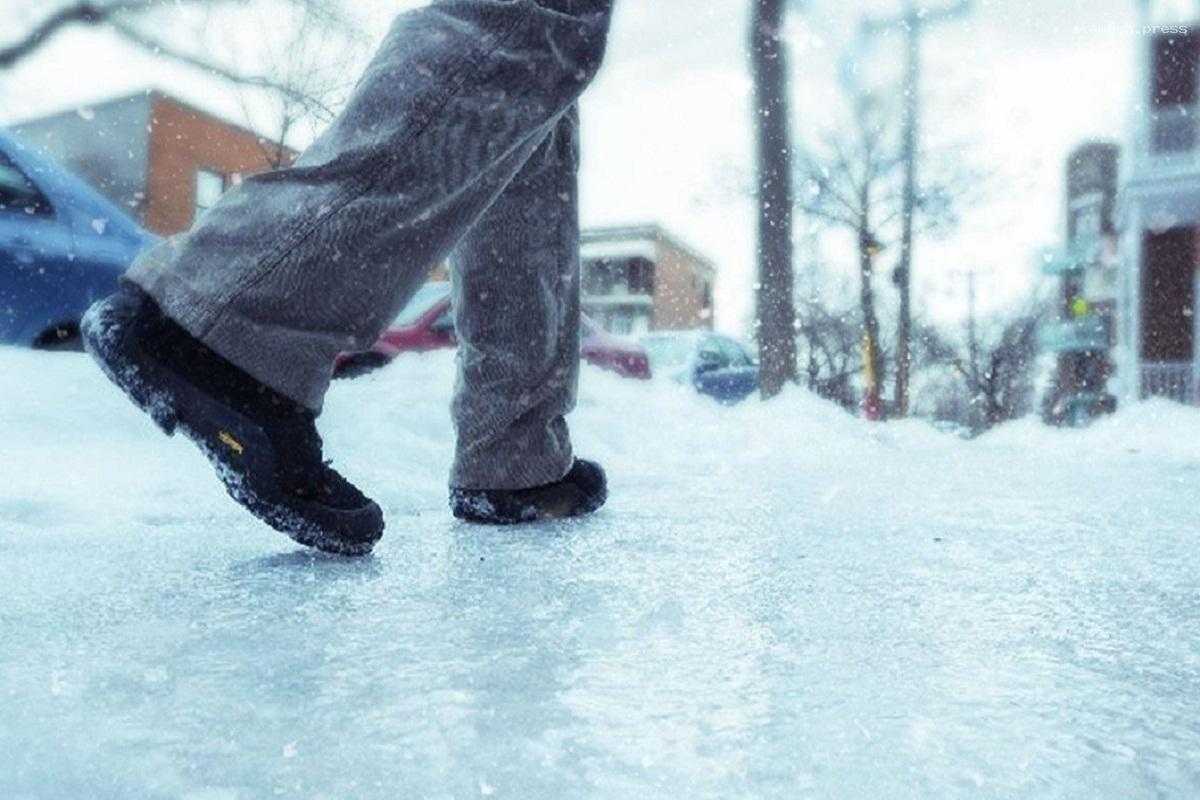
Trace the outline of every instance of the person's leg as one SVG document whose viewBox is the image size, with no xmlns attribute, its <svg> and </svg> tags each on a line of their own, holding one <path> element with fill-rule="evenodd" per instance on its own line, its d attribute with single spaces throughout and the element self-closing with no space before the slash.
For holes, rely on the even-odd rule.
<svg viewBox="0 0 1200 800">
<path fill-rule="evenodd" d="M 451 479 L 450 505 L 455 516 L 475 523 L 510 524 L 581 515 L 597 511 L 607 499 L 607 479 L 598 464 L 574 459 L 565 416 L 573 408 L 578 379 L 580 337 L 578 192 L 578 113 L 572 107 L 458 247 L 452 259 L 456 324 L 459 335 L 459 375 L 453 411 L 458 437 L 456 457 Z"/>
<path fill-rule="evenodd" d="M 85 344 L 109 377 L 167 432 L 182 431 L 211 459 L 230 495 L 255 515 L 302 543 L 337 552 L 367 553 L 383 531 L 382 510 L 327 465 L 315 424 L 338 352 L 368 348 L 429 273 L 496 200 L 576 101 L 602 61 L 612 0 L 436 0 L 431 6 L 400 16 L 344 112 L 294 167 L 251 178 L 224 197 L 190 233 L 156 247 L 131 268 L 121 291 L 91 308 L 82 323 Z M 581 501 L 568 503 L 570 492 L 538 498 L 560 510 L 595 505 L 596 489 Z M 596 471 L 586 471 L 586 486 L 596 486 Z"/>
<path fill-rule="evenodd" d="M 453 409 L 458 439 L 451 486 L 460 489 L 517 490 L 562 480 L 574 462 L 565 416 L 574 406 L 579 360 L 579 238 L 576 176 L 578 164 L 578 114 L 574 108 L 565 114 L 510 184 L 457 247 L 451 259 L 456 329 L 459 341 L 459 377 Z"/>
<path fill-rule="evenodd" d="M 273 389 L 319 412 L 337 353 L 368 348 L 437 263 L 489 207 L 588 84 L 601 62 L 613 0 L 438 0 L 431 5 L 400 16 L 341 116 L 292 167 L 250 178 L 227 194 L 188 234 L 152 250 L 126 276 L 152 296 L 168 316 L 223 357 Z"/>
</svg>

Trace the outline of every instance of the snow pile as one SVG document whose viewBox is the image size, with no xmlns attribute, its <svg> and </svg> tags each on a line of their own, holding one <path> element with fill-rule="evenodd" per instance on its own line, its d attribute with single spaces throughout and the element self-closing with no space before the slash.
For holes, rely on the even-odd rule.
<svg viewBox="0 0 1200 800">
<path fill-rule="evenodd" d="M 768 403 L 752 402 L 729 408 L 674 383 L 629 380 L 585 365 L 577 410 L 570 418 L 578 454 L 602 461 L 618 482 L 637 484 L 664 473 L 710 471 L 744 474 L 746 463 L 765 469 L 820 468 L 824 462 L 855 456 L 868 461 L 903 444 L 941 448 L 952 443 L 922 422 L 884 430 L 851 417 L 835 405 L 798 389 Z M 396 489 L 429 495 L 439 502 L 445 490 L 453 431 L 447 412 L 455 367 L 451 353 L 406 356 L 391 367 L 352 381 L 334 384 L 321 425 L 331 453 L 367 485 L 403 481 Z"/>
<path fill-rule="evenodd" d="M 785 470 L 804 475 L 858 471 L 864 481 L 899 462 L 913 469 L 944 458 L 954 464 L 991 450 L 1037 458 L 1122 458 L 1200 462 L 1200 411 L 1156 400 L 1129 408 L 1084 430 L 1054 430 L 1031 418 L 999 428 L 975 442 L 962 442 L 917 420 L 879 426 L 852 417 L 833 404 L 798 389 L 767 403 L 752 401 L 730 409 L 672 383 L 632 381 L 585 366 L 578 409 L 571 419 L 578 453 L 601 460 L 619 481 L 631 485 L 678 471 L 744 474 L 748 465 L 763 471 Z M 46 522 L 31 510 L 36 507 L 55 517 L 96 518 L 140 509 L 165 514 L 194 491 L 207 492 L 207 466 L 185 442 L 165 439 L 112 389 L 81 355 L 52 355 L 0 348 L 0 370 L 9 377 L 0 423 L 8 453 L 3 493 L 30 510 L 27 520 L 37 528 Z M 355 380 L 334 383 L 321 424 L 329 454 L 347 474 L 402 512 L 441 510 L 454 433 L 448 411 L 454 368 L 451 352 L 407 356 L 391 367 Z"/>
<path fill-rule="evenodd" d="M 1166 400 L 1155 399 L 1125 407 L 1113 416 L 1103 418 L 1083 430 L 1048 428 L 1032 418 L 999 428 L 984 437 L 985 444 L 1025 448 L 1042 448 L 1053 449 L 1073 457 L 1101 458 L 1124 455 L 1142 455 L 1150 458 L 1200 462 L 1200 411 Z"/>
</svg>

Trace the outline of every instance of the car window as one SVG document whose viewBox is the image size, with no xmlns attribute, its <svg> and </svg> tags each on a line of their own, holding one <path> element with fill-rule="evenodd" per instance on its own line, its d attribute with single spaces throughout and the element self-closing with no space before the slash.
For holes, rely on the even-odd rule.
<svg viewBox="0 0 1200 800">
<path fill-rule="evenodd" d="M 445 282 L 430 282 L 420 287 L 414 296 L 396 318 L 394 322 L 394 327 L 406 327 L 414 324 L 437 303 L 447 297 L 450 293 L 449 284 Z"/>
<path fill-rule="evenodd" d="M 707 337 L 701 341 L 699 348 L 699 360 L 703 363 L 709 363 L 714 364 L 722 368 L 728 367 L 730 364 L 729 354 L 723 346 L 720 340 L 715 337 Z"/>
<path fill-rule="evenodd" d="M 740 367 L 749 366 L 751 361 L 744 349 L 739 343 L 731 339 L 719 339 L 718 341 L 728 360 L 729 365 L 735 367 Z"/>
<path fill-rule="evenodd" d="M 454 332 L 454 324 L 452 308 L 448 307 L 433 321 L 430 327 L 434 332 Z"/>
<path fill-rule="evenodd" d="M 684 366 L 687 362 L 693 348 L 693 341 L 683 336 L 659 335 L 645 336 L 639 341 L 646 351 L 653 369 L 662 370 Z"/>
<path fill-rule="evenodd" d="M 0 152 L 0 213 L 16 213 L 32 215 L 48 215 L 53 213 L 51 205 L 42 193 L 24 173 L 4 155 Z"/>
</svg>

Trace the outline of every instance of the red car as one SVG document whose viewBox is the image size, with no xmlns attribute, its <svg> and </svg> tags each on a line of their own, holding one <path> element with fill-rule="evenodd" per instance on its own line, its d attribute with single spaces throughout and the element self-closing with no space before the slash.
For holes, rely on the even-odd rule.
<svg viewBox="0 0 1200 800">
<path fill-rule="evenodd" d="M 454 348 L 457 344 L 451 311 L 450 288 L 447 282 L 432 282 L 424 285 L 369 351 L 356 353 L 342 353 L 335 360 L 334 377 L 353 377 L 383 366 L 402 353 Z M 629 378 L 648 380 L 651 375 L 648 354 L 639 343 L 607 333 L 584 314 L 582 321 L 581 357 L 589 363 Z"/>
</svg>

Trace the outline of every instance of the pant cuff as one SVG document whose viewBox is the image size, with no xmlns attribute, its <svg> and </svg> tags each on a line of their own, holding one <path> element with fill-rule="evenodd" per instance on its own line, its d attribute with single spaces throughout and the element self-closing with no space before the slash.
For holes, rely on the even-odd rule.
<svg viewBox="0 0 1200 800">
<path fill-rule="evenodd" d="M 574 465 L 574 457 L 568 442 L 565 447 L 552 455 L 529 456 L 531 449 L 512 446 L 503 447 L 503 454 L 491 455 L 473 453 L 466 459 L 461 453 L 456 460 L 450 479 L 451 489 L 472 490 L 517 491 L 555 483 L 563 479 Z"/>
<path fill-rule="evenodd" d="M 163 313 L 212 350 L 255 379 L 316 413 L 320 413 L 332 373 L 332 365 L 315 345 L 309 347 L 303 340 L 303 334 L 292 330 L 282 331 L 218 310 L 212 301 L 166 267 L 167 255 L 155 247 L 128 270 L 123 279 L 138 286 L 156 301 Z"/>
</svg>

